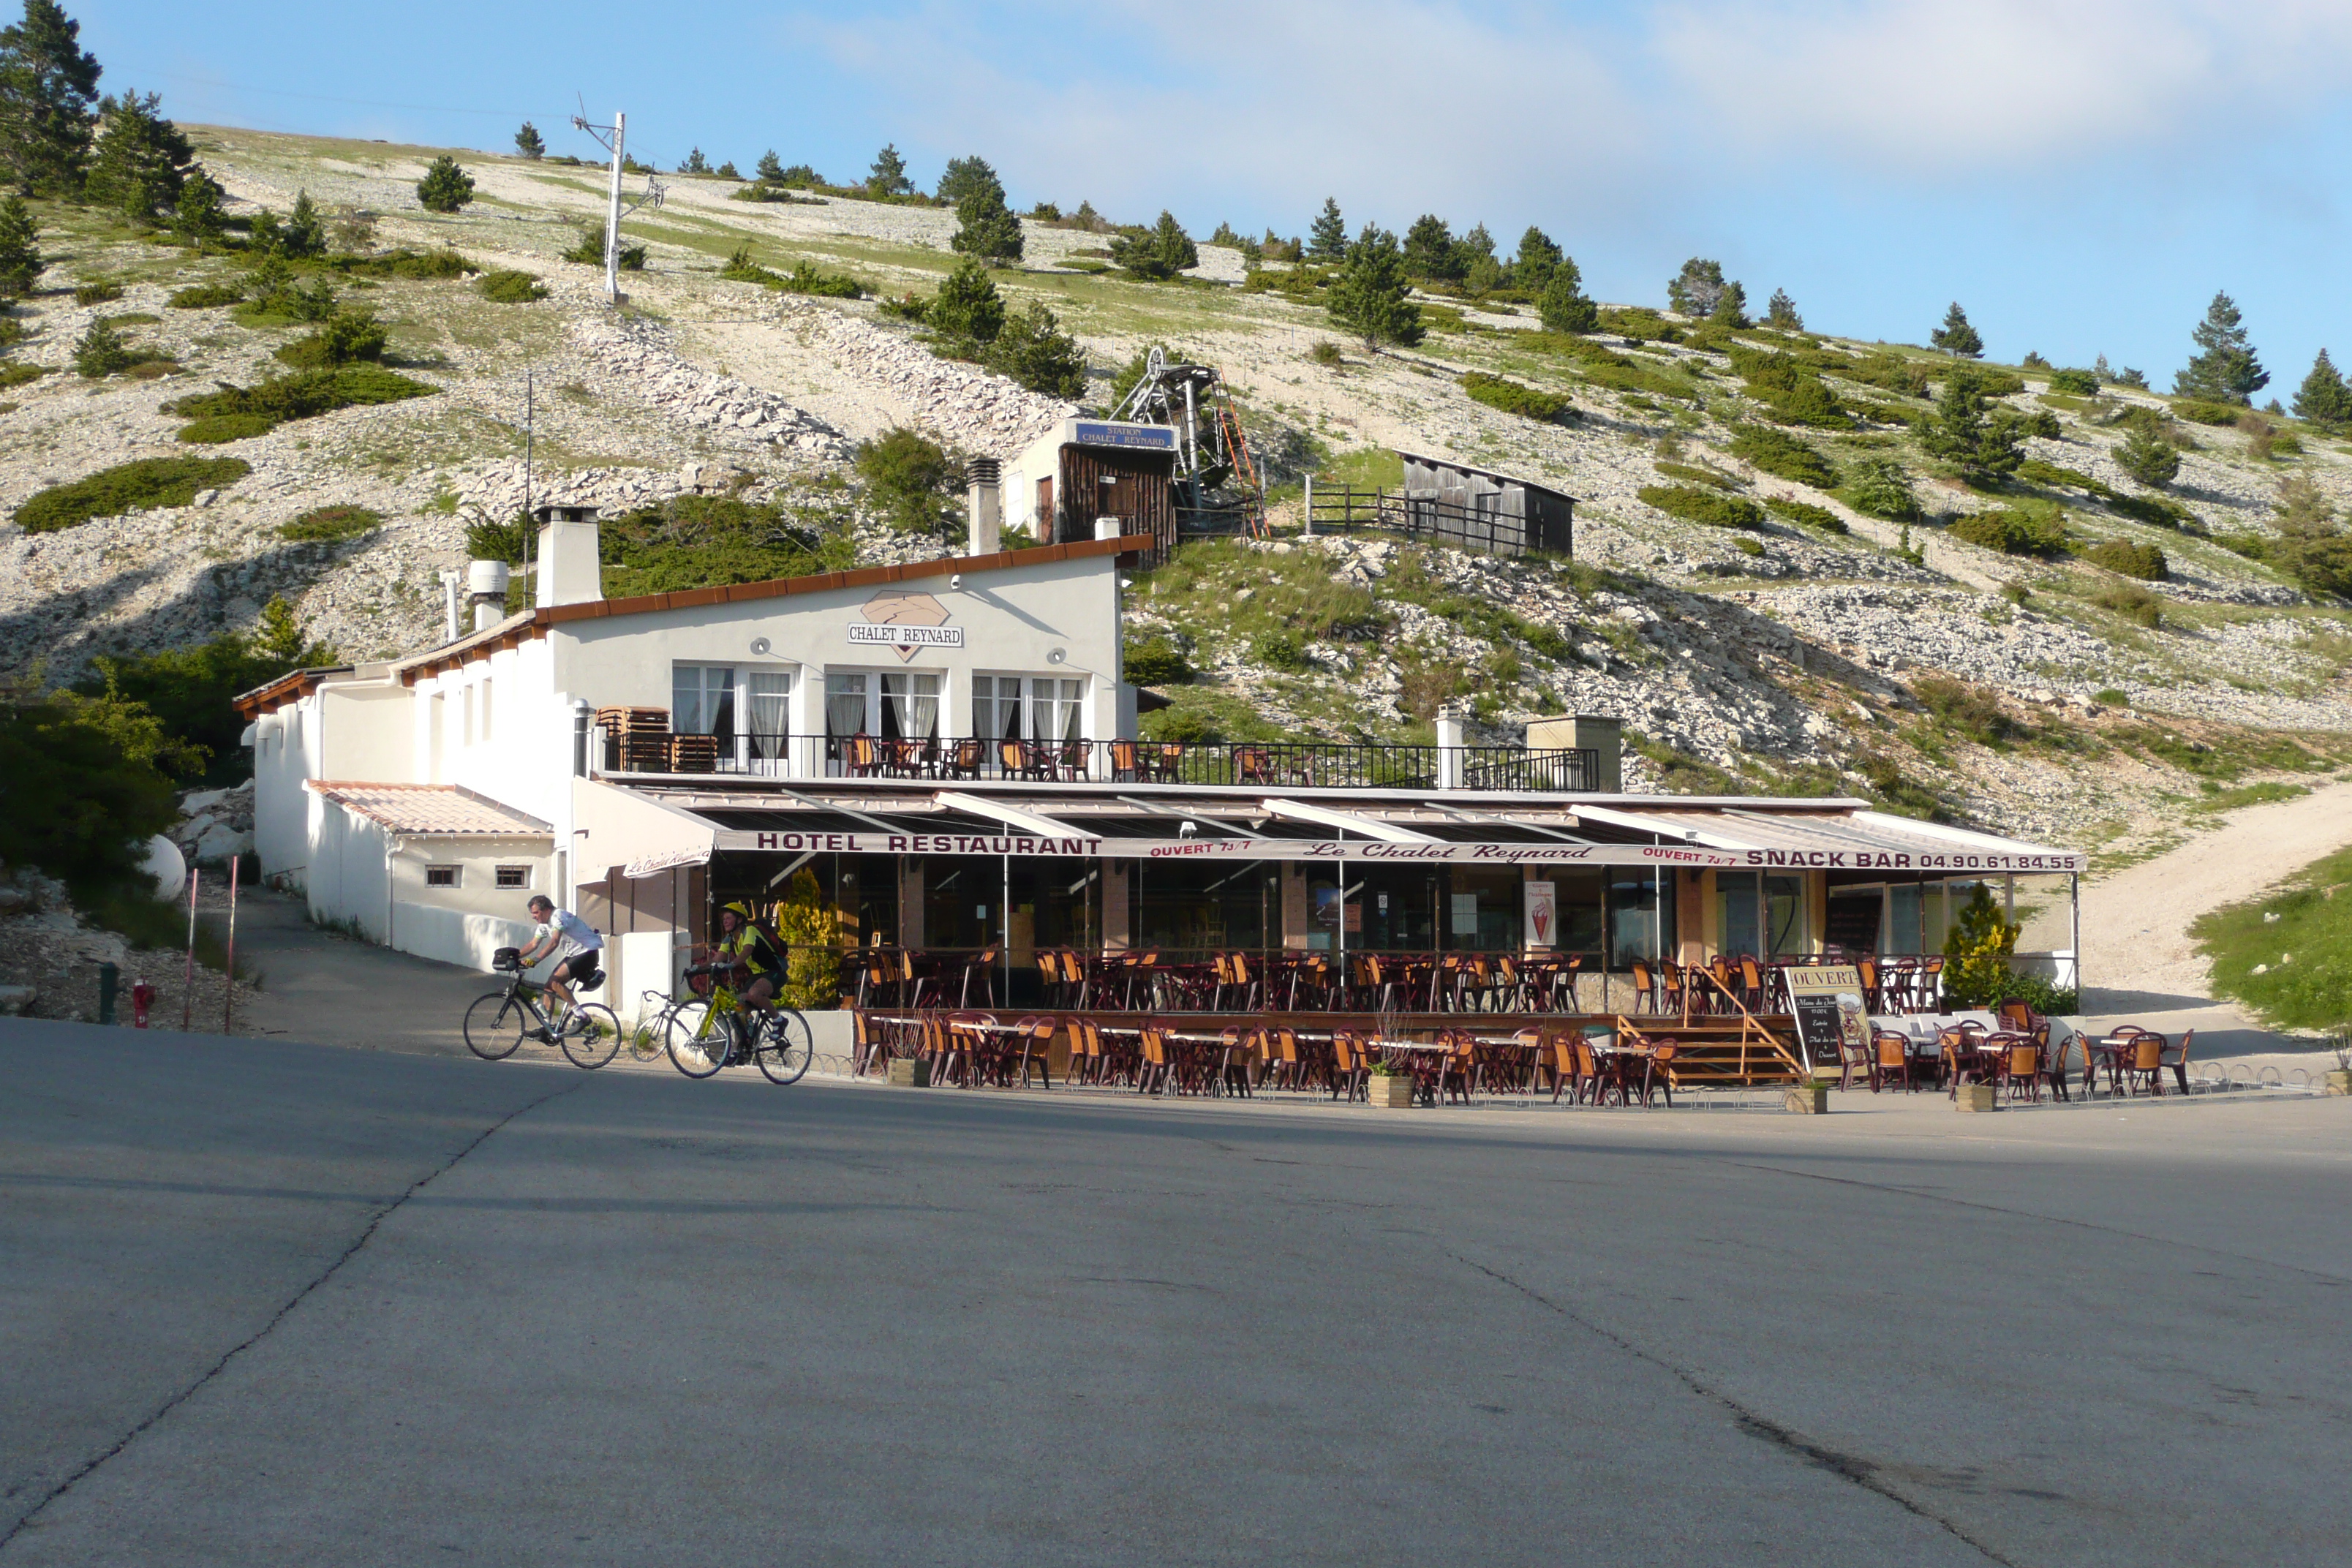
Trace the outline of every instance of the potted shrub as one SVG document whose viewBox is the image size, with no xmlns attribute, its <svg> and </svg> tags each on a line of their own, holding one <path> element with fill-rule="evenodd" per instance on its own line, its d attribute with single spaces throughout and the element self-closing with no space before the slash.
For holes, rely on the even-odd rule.
<svg viewBox="0 0 2352 1568">
<path fill-rule="evenodd" d="M 1392 1109 L 1410 1109 L 1413 1103 L 1414 1081 L 1408 1073 L 1384 1062 L 1372 1067 L 1368 1077 L 1366 1091 L 1368 1103 L 1375 1107 Z"/>
<path fill-rule="evenodd" d="M 1785 1103 L 1788 1111 L 1802 1114 L 1825 1114 L 1828 1109 L 1829 1084 L 1820 1081 L 1806 1081 L 1789 1084 L 1786 1091 Z"/>
</svg>

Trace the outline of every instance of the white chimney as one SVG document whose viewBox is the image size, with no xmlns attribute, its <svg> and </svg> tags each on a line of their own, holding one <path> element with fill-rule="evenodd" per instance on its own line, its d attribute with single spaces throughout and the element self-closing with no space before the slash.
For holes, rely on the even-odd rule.
<svg viewBox="0 0 2352 1568">
<path fill-rule="evenodd" d="M 1123 536 L 1124 527 L 1121 518 L 1112 517 L 1097 517 L 1095 521 L 1095 537 L 1097 541 L 1115 540 Z"/>
<path fill-rule="evenodd" d="M 1001 462 L 993 458 L 973 458 L 968 470 L 970 526 L 967 554 L 977 556 L 997 553 L 1002 548 Z"/>
<path fill-rule="evenodd" d="M 1462 715 L 1458 709 L 1449 704 L 1439 709 L 1435 719 L 1438 788 L 1447 790 L 1461 789 L 1464 783 L 1464 748 L 1465 737 Z"/>
<path fill-rule="evenodd" d="M 505 606 L 510 578 L 509 567 L 503 562 L 478 560 L 469 563 L 467 574 L 467 595 L 473 608 L 473 629 L 479 632 L 505 618 Z"/>
<path fill-rule="evenodd" d="M 437 574 L 444 591 L 445 605 L 445 641 L 455 641 L 460 634 L 459 591 L 466 574 L 452 571 L 444 571 Z"/>
<path fill-rule="evenodd" d="M 550 505 L 538 508 L 534 514 L 539 523 L 536 603 L 540 608 L 602 600 L 600 540 L 595 507 Z"/>
</svg>

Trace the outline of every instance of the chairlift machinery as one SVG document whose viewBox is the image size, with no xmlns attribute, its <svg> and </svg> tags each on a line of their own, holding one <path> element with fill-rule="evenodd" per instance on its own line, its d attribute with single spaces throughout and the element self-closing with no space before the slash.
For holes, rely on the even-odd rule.
<svg viewBox="0 0 2352 1568">
<path fill-rule="evenodd" d="M 1171 426 L 1179 435 L 1173 479 L 1181 527 L 1183 515 L 1236 517 L 1242 532 L 1252 538 L 1266 537 L 1264 485 L 1222 374 L 1214 365 L 1170 362 L 1162 347 L 1154 344 L 1149 351 L 1143 374 L 1113 413 L 1113 420 Z"/>
</svg>

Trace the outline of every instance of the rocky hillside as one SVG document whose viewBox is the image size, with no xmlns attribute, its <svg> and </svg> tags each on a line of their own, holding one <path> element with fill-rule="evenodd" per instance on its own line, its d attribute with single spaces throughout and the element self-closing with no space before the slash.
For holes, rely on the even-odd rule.
<svg viewBox="0 0 2352 1568">
<path fill-rule="evenodd" d="M 1423 733 L 1440 702 L 1463 701 L 1488 736 L 1564 710 L 1621 714 L 1641 739 L 1634 775 L 1650 788 L 1848 792 L 2070 842 L 2135 847 L 2187 807 L 2280 792 L 2352 759 L 2352 628 L 2259 560 L 2282 479 L 2304 474 L 2338 505 L 2352 498 L 2352 448 L 2288 420 L 2267 431 L 2164 420 L 2180 470 L 2161 495 L 2130 480 L 2115 458 L 2138 408 L 2172 412 L 2145 391 L 2053 391 L 2046 370 L 2012 368 L 1994 402 L 2035 423 L 2024 469 L 1997 494 L 1964 486 L 1909 431 L 1954 362 L 1914 348 L 1711 328 L 1614 310 L 1588 340 L 1545 335 L 1527 308 L 1433 301 L 1422 345 L 1376 356 L 1341 339 L 1312 296 L 1246 285 L 1239 253 L 1208 245 L 1195 274 L 1157 285 L 1102 271 L 1099 235 L 1029 224 L 1024 268 L 997 277 L 1013 304 L 1043 300 L 1087 348 L 1099 405 L 1114 368 L 1155 342 L 1224 366 L 1277 486 L 1276 542 L 1194 545 L 1137 584 L 1133 635 L 1193 673 L 1153 722 L 1174 733 Z M 176 647 L 250 624 L 276 594 L 347 658 L 415 650 L 439 636 L 438 572 L 461 563 L 466 519 L 510 516 L 522 497 L 526 374 L 532 392 L 536 490 L 618 508 L 723 487 L 853 531 L 869 559 L 940 547 L 888 530 L 862 499 L 849 463 L 858 441 L 910 424 L 963 452 L 1008 455 L 1068 407 L 929 351 L 872 297 L 929 293 L 950 267 L 950 212 L 854 201 L 733 202 L 729 182 L 681 178 L 624 230 L 650 255 L 618 316 L 605 309 L 594 269 L 559 259 L 600 208 L 599 172 L 465 153 L 479 195 L 458 216 L 421 211 L 413 186 L 435 150 L 199 129 L 200 154 L 242 211 L 313 202 L 376 215 L 375 247 L 440 250 L 542 279 L 547 299 L 498 304 L 464 279 L 352 275 L 341 286 L 391 326 L 390 365 L 430 394 L 299 420 L 222 446 L 183 446 L 171 400 L 281 371 L 272 353 L 310 329 L 172 297 L 245 275 L 236 260 L 154 245 L 87 211 L 43 208 L 47 272 L 12 361 L 50 372 L 11 387 L 0 427 L 0 508 L 133 458 L 236 458 L 251 470 L 173 506 L 38 533 L 0 529 L 0 667 L 69 679 L 95 652 Z M 1399 446 L 1529 475 L 1580 497 L 1575 562 L 1499 562 L 1377 541 L 1297 538 L 1297 480 L 1381 482 Z M 813 299 L 719 278 L 724 258 L 743 245 L 772 269 L 806 260 L 864 282 L 868 300 Z M 1814 381 L 1854 417 L 1753 442 L 1777 374 Z M 92 382 L 72 373 L 71 348 L 96 316 L 169 363 Z M 1471 371 L 1555 395 L 1568 410 L 1539 421 L 1471 398 Z M 292 524 L 324 506 L 367 508 L 382 523 L 340 540 Z M 2111 540 L 2160 550 L 2161 579 L 2116 573 Z M 77 304 L 75 286 L 111 283 L 119 297 Z"/>
</svg>

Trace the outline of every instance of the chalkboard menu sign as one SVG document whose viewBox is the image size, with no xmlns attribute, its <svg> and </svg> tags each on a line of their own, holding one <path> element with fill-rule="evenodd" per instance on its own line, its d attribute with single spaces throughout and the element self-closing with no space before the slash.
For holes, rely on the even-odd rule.
<svg viewBox="0 0 2352 1568">
<path fill-rule="evenodd" d="M 1869 1026 L 1859 973 L 1855 966 L 1793 966 L 1783 972 L 1801 1042 L 1810 1066 L 1831 1067 L 1840 1064 L 1840 1043 L 1865 1048 L 1869 1042 Z"/>
</svg>

